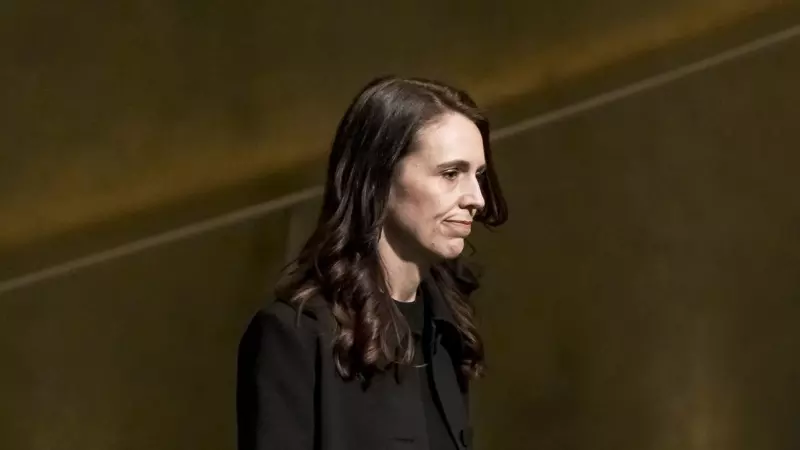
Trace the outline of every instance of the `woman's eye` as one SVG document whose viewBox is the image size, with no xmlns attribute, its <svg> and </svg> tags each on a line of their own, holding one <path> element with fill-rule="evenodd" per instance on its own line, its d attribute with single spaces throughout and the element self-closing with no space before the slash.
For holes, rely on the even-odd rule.
<svg viewBox="0 0 800 450">
<path fill-rule="evenodd" d="M 455 180 L 458 176 L 458 171 L 452 170 L 453 171 L 448 171 L 443 173 L 443 177 L 448 180 Z"/>
</svg>

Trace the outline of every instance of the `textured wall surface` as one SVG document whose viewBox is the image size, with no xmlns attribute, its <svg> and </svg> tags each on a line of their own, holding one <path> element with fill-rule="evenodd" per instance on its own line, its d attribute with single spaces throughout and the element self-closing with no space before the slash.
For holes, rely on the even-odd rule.
<svg viewBox="0 0 800 450">
<path fill-rule="evenodd" d="M 0 149 L 0 251 L 172 203 L 301 165 L 323 153 L 342 106 L 364 82 L 376 74 L 397 72 L 445 78 L 468 87 L 485 104 L 496 103 L 684 37 L 692 37 L 782 2 L 774 0 L 673 0 L 651 3 L 628 0 L 538 2 L 506 2 L 505 7 L 478 1 L 332 2 L 237 2 L 223 5 L 206 1 L 153 1 L 105 2 L 96 0 L 74 5 L 37 1 L 6 1 L 0 8 L 0 48 L 3 54 Z"/>
<path fill-rule="evenodd" d="M 513 209 L 512 219 L 500 233 L 481 233 L 474 242 L 489 273 L 478 300 L 493 362 L 491 377 L 481 384 L 478 405 L 481 449 L 791 449 L 800 447 L 796 418 L 800 415 L 800 332 L 796 325 L 800 319 L 800 193 L 797 119 L 800 115 L 800 91 L 793 80 L 800 79 L 800 38 L 782 45 L 503 142 L 499 149 L 499 165 Z"/>
</svg>

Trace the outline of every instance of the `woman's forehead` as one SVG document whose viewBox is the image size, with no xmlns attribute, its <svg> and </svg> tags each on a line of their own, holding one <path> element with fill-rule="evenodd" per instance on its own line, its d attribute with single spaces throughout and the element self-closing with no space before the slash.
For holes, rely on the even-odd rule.
<svg viewBox="0 0 800 450">
<path fill-rule="evenodd" d="M 421 130 L 416 141 L 415 149 L 410 156 L 436 165 L 446 161 L 461 161 L 466 162 L 473 166 L 481 166 L 485 164 L 485 160 L 482 136 L 475 124 L 461 114 L 447 114 L 437 121 Z"/>
</svg>

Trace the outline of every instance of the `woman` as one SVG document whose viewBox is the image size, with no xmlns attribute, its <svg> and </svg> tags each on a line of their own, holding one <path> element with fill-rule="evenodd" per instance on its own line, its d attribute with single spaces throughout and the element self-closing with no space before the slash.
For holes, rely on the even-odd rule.
<svg viewBox="0 0 800 450">
<path fill-rule="evenodd" d="M 488 123 L 467 94 L 435 81 L 389 77 L 372 81 L 353 101 L 338 127 L 330 156 L 322 208 L 317 227 L 276 289 L 277 299 L 256 314 L 240 344 L 237 399 L 239 450 L 465 449 L 472 446 L 467 404 L 469 382 L 483 375 L 484 352 L 468 298 L 478 282 L 459 260 L 474 221 L 492 227 L 505 223 L 507 212 L 491 159 Z"/>
</svg>

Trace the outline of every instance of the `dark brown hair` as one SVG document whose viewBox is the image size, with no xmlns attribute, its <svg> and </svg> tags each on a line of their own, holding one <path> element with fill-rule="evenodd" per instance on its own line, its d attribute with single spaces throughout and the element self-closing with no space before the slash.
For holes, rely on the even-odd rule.
<svg viewBox="0 0 800 450">
<path fill-rule="evenodd" d="M 338 127 L 330 154 L 322 208 L 316 228 L 293 263 L 288 266 L 276 292 L 279 298 L 287 299 L 301 310 L 308 300 L 319 295 L 329 304 L 337 325 L 333 348 L 338 373 L 345 378 L 368 376 L 392 363 L 409 364 L 414 358 L 410 338 L 397 343 L 397 330 L 407 326 L 390 297 L 381 293 L 384 280 L 378 257 L 377 246 L 383 224 L 393 171 L 398 163 L 411 149 L 420 130 L 447 113 L 460 113 L 476 125 L 482 136 L 487 168 L 479 181 L 486 205 L 473 219 L 490 227 L 499 226 L 507 220 L 507 208 L 499 186 L 492 159 L 488 121 L 465 92 L 435 81 L 413 78 L 383 77 L 370 82 L 356 97 L 347 110 Z M 431 267 L 431 276 L 451 310 L 465 344 L 461 364 L 462 374 L 469 378 L 480 377 L 484 368 L 484 353 L 482 341 L 474 323 L 473 309 L 468 300 L 469 289 L 458 283 L 451 262 L 444 261 Z"/>
</svg>

